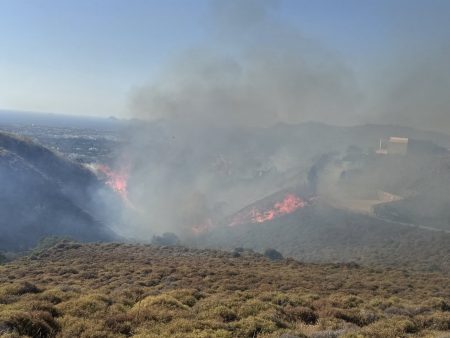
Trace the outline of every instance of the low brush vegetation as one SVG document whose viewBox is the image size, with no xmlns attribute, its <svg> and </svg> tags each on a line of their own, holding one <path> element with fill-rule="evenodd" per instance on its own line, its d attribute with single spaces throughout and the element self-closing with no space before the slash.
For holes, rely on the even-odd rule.
<svg viewBox="0 0 450 338">
<path fill-rule="evenodd" d="M 239 250 L 239 254 L 212 250 L 195 250 L 174 246 L 162 246 L 111 244 L 81 244 L 63 240 L 54 246 L 0 266 L 0 337 L 7 337 L 216 337 L 348 337 L 447 337 L 450 333 L 450 279 L 444 274 L 411 272 L 391 269 L 384 270 L 364 268 L 354 264 L 307 264 L 288 259 L 273 260 L 251 251 Z"/>
</svg>

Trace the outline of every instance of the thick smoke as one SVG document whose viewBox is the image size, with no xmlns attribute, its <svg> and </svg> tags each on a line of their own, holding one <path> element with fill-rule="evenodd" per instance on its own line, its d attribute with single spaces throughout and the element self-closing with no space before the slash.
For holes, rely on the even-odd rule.
<svg viewBox="0 0 450 338">
<path fill-rule="evenodd" d="M 443 54 L 423 53 L 418 58 L 409 58 L 406 63 L 402 58 L 391 57 L 376 69 L 388 69 L 382 74 L 375 74 L 360 80 L 352 67 L 321 43 L 310 39 L 277 17 L 277 1 L 213 1 L 208 30 L 211 36 L 207 45 L 195 46 L 171 59 L 156 78 L 133 92 L 130 105 L 133 116 L 146 122 L 130 131 L 130 141 L 125 151 L 131 163 L 130 198 L 136 207 L 124 216 L 127 224 L 136 224 L 137 228 L 126 229 L 123 234 L 149 238 L 156 232 L 173 231 L 187 236 L 192 230 L 212 227 L 224 216 L 238 210 L 247 204 L 281 189 L 287 184 L 300 184 L 308 180 L 308 171 L 313 163 L 312 157 L 335 151 L 342 151 L 350 144 L 358 144 L 359 139 L 347 140 L 341 147 L 329 134 L 318 135 L 314 133 L 314 125 L 306 126 L 302 138 L 295 134 L 286 142 L 286 127 L 272 127 L 311 121 L 340 125 L 350 125 L 368 122 L 401 124 L 432 129 L 445 129 L 450 115 L 448 97 L 445 93 L 449 83 L 448 60 Z M 325 187 L 334 186 L 322 178 L 316 177 L 315 188 L 323 192 Z M 332 170 L 331 181 L 341 181 L 343 169 Z M 380 134 L 375 133 L 370 144 L 375 146 Z M 334 188 L 333 195 L 340 192 Z"/>
<path fill-rule="evenodd" d="M 381 87 L 380 94 L 372 109 L 378 116 L 376 120 L 387 124 L 391 123 L 425 129 L 445 132 L 450 134 L 450 97 L 449 93 L 450 83 L 450 46 L 430 49 L 427 53 L 417 53 L 417 55 L 406 57 L 402 60 L 393 63 L 390 69 L 390 78 L 381 82 L 386 85 Z"/>
<path fill-rule="evenodd" d="M 166 119 L 183 121 L 183 124 L 233 126 L 270 126 L 277 122 L 296 123 L 310 120 L 331 122 L 337 124 L 348 123 L 353 120 L 359 98 L 357 87 L 350 69 L 330 51 L 319 44 L 304 37 L 301 33 L 269 16 L 268 12 L 276 3 L 272 1 L 218 1 L 213 8 L 213 44 L 184 52 L 173 60 L 159 78 L 134 93 L 132 107 L 137 116 L 146 119 Z"/>
<path fill-rule="evenodd" d="M 213 226 L 221 217 L 279 189 L 280 182 L 270 178 L 274 172 L 289 163 L 291 167 L 298 163 L 292 160 L 291 149 L 273 149 L 273 140 L 268 141 L 266 153 L 259 151 L 261 144 L 249 144 L 250 129 L 272 126 L 277 123 L 295 123 L 311 120 L 329 121 L 339 124 L 351 121 L 359 100 L 357 87 L 350 69 L 328 50 L 277 19 L 268 13 L 277 8 L 277 1 L 218 1 L 212 3 L 212 19 L 209 24 L 214 43 L 195 47 L 182 53 L 169 62 L 158 78 L 133 93 L 131 103 L 134 117 L 152 122 L 149 126 L 132 131 L 132 139 L 126 151 L 134 165 L 129 195 L 137 205 L 128 224 L 140 224 L 141 228 L 131 230 L 146 235 L 152 232 L 173 231 L 183 234 L 198 228 Z"/>
</svg>

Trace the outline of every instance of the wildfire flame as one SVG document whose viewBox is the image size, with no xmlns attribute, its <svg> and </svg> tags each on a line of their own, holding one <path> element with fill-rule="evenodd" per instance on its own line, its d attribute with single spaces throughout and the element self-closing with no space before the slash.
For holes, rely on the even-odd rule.
<svg viewBox="0 0 450 338">
<path fill-rule="evenodd" d="M 108 186 L 120 196 L 127 205 L 133 207 L 133 206 L 128 197 L 128 188 L 127 184 L 129 176 L 129 170 L 125 167 L 120 169 L 116 171 L 111 169 L 111 168 L 104 164 L 97 164 L 95 167 L 96 170 L 104 175 L 106 179 L 105 182 L 107 186 Z"/>
<path fill-rule="evenodd" d="M 206 219 L 204 223 L 192 226 L 192 232 L 196 235 L 198 235 L 206 232 L 213 228 L 213 224 L 212 220 L 208 218 L 209 219 Z"/>
<path fill-rule="evenodd" d="M 127 188 L 127 182 L 128 176 L 126 173 L 122 172 L 116 172 L 110 169 L 108 166 L 104 165 L 99 165 L 98 170 L 104 174 L 107 178 L 106 183 L 109 186 L 120 195 L 125 197 L 128 195 Z"/>
<path fill-rule="evenodd" d="M 262 210 L 255 207 L 248 211 L 244 211 L 235 216 L 232 222 L 228 226 L 232 227 L 243 224 L 252 223 L 261 223 L 272 220 L 283 215 L 292 213 L 297 210 L 306 206 L 307 202 L 301 198 L 291 193 L 289 193 L 284 197 L 282 201 L 277 202 L 270 208 L 266 210 Z"/>
</svg>

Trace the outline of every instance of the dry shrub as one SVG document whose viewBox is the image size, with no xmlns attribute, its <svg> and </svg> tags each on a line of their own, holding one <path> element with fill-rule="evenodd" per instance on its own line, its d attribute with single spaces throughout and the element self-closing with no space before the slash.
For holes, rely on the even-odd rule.
<svg viewBox="0 0 450 338">
<path fill-rule="evenodd" d="M 436 312 L 434 313 L 429 315 L 419 316 L 418 315 L 417 320 L 421 328 L 431 329 L 436 330 L 442 331 L 446 331 L 450 330 L 450 313 L 448 312 Z"/>
<path fill-rule="evenodd" d="M 304 323 L 309 325 L 313 325 L 317 323 L 319 317 L 317 313 L 312 310 L 311 308 L 300 306 L 288 306 L 283 309 L 283 310 L 288 321 L 293 322 L 300 321 Z"/>
<path fill-rule="evenodd" d="M 233 331 L 234 337 L 251 338 L 256 337 L 263 334 L 270 333 L 275 331 L 279 328 L 275 323 L 263 318 L 256 316 L 251 316 L 242 319 L 236 323 Z"/>
<path fill-rule="evenodd" d="M 237 313 L 232 309 L 226 306 L 220 305 L 219 305 L 212 312 L 214 316 L 216 316 L 222 321 L 226 323 L 234 321 L 238 319 Z"/>
<path fill-rule="evenodd" d="M 325 316 L 331 316 L 335 318 L 340 319 L 346 322 L 354 324 L 360 326 L 360 327 L 368 325 L 378 320 L 379 316 L 373 312 L 365 310 L 353 309 L 340 309 L 332 308 L 323 312 Z"/>
<path fill-rule="evenodd" d="M 105 319 L 105 327 L 110 331 L 128 336 L 131 334 L 133 325 L 132 324 L 133 318 L 134 317 L 128 314 L 116 314 L 110 316 Z"/>
<path fill-rule="evenodd" d="M 238 310 L 238 313 L 239 317 L 244 318 L 251 316 L 254 316 L 260 313 L 273 307 L 274 305 L 267 303 L 261 301 L 257 299 L 250 299 L 242 304 Z"/>
<path fill-rule="evenodd" d="M 402 337 L 408 334 L 412 334 L 418 332 L 419 328 L 418 328 L 417 324 L 408 318 L 403 317 L 395 317 L 385 320 L 381 320 L 374 323 L 364 328 L 361 333 L 366 336 L 376 338 L 387 338 Z"/>
<path fill-rule="evenodd" d="M 432 297 L 434 298 L 432 298 L 425 302 L 425 304 L 433 309 L 442 311 L 447 312 L 449 312 L 450 310 L 450 301 L 442 298 Z"/>
<path fill-rule="evenodd" d="M 0 290 L 0 296 L 5 296 L 9 295 L 18 296 L 29 293 L 37 293 L 41 291 L 34 284 L 27 282 L 29 281 L 23 281 L 25 282 L 15 283 L 3 286 Z"/>
<path fill-rule="evenodd" d="M 94 315 L 98 315 L 106 312 L 107 308 L 111 305 L 111 301 L 103 295 L 99 294 L 89 294 L 68 301 L 57 305 L 57 308 L 63 313 L 78 317 L 89 317 Z"/>
<path fill-rule="evenodd" d="M 450 291 L 450 281 L 445 275 L 411 273 L 405 277 L 404 273 L 395 269 L 379 272 L 361 267 L 356 269 L 334 264 L 308 264 L 291 261 L 271 262 L 262 256 L 249 252 L 242 252 L 240 257 L 234 257 L 229 253 L 207 250 L 194 250 L 178 247 L 156 247 L 140 245 L 83 244 L 78 247 L 50 248 L 45 251 L 46 256 L 35 260 L 21 259 L 0 266 L 0 330 L 3 336 L 19 337 L 18 326 L 23 332 L 41 327 L 38 334 L 50 329 L 55 333 L 55 317 L 59 325 L 58 337 L 173 337 L 177 338 L 220 337 L 226 338 L 247 337 L 275 338 L 284 333 L 303 334 L 316 337 L 392 337 L 436 335 L 449 331 L 449 316 L 447 295 Z M 80 273 L 59 274 L 68 267 L 75 269 Z"/>
<path fill-rule="evenodd" d="M 26 302 L 26 307 L 32 311 L 43 311 L 49 313 L 54 317 L 56 317 L 60 315 L 60 311 L 52 304 L 48 302 L 44 301 L 36 300 L 31 300 Z"/>
<path fill-rule="evenodd" d="M 194 306 L 197 302 L 198 300 L 202 298 L 202 295 L 198 290 L 194 289 L 178 289 L 180 290 L 175 290 L 168 293 L 168 294 L 181 302 L 181 303 L 190 307 Z"/>
<path fill-rule="evenodd" d="M 0 316 L 0 326 L 6 327 L 10 331 L 16 332 L 20 335 L 29 336 L 39 338 L 50 337 L 54 337 L 59 330 L 59 326 L 58 324 L 50 313 L 43 311 L 32 311 L 28 312 L 18 311 L 13 311 L 9 312 L 2 312 Z"/>
<path fill-rule="evenodd" d="M 166 294 L 155 296 L 149 296 L 135 304 L 129 312 L 129 314 L 135 318 L 136 322 L 140 322 L 149 320 L 159 322 L 170 322 L 173 318 L 182 317 L 186 315 L 190 308 L 186 305 L 185 305 L 175 298 Z"/>
<path fill-rule="evenodd" d="M 82 319 L 69 315 L 59 318 L 59 322 L 61 326 L 61 331 L 58 335 L 58 338 L 62 338 L 85 337 L 85 338 L 92 337 L 102 337 L 106 338 L 111 336 L 104 328 L 104 324 L 100 321 L 96 319 L 92 319 L 84 318 Z"/>
</svg>

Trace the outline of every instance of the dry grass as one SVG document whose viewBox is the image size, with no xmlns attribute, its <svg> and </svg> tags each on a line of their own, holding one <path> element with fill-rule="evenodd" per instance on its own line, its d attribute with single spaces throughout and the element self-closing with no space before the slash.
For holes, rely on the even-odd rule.
<svg viewBox="0 0 450 338">
<path fill-rule="evenodd" d="M 78 244 L 65 241 L 33 256 L 0 266 L 0 336 L 7 337 L 187 337 L 278 337 L 284 334 L 300 337 L 443 337 L 450 332 L 450 280 L 446 275 L 413 273 L 396 270 L 378 270 L 343 264 L 333 265 L 305 264 L 289 259 L 271 262 L 261 255 L 243 251 L 239 257 L 231 253 L 209 250 L 192 250 L 179 247 L 156 247 L 140 245 L 106 244 Z"/>
</svg>

